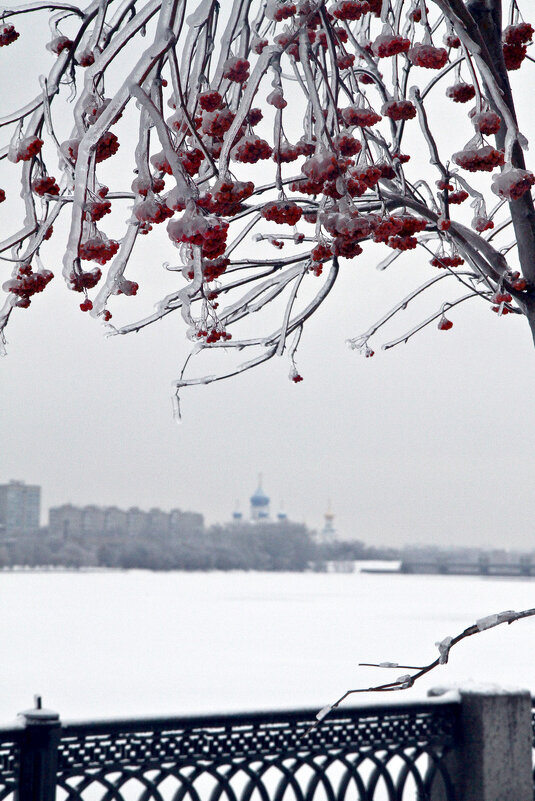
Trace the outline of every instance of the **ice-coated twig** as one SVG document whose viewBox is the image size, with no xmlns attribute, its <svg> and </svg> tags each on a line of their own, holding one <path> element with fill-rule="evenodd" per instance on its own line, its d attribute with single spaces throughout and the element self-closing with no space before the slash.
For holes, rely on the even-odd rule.
<svg viewBox="0 0 535 801">
<path fill-rule="evenodd" d="M 359 663 L 360 666 L 405 669 L 413 670 L 417 672 L 398 677 L 395 681 L 348 690 L 333 703 L 322 708 L 316 717 L 316 722 L 310 726 L 306 733 L 307 734 L 314 729 L 326 718 L 330 711 L 334 710 L 350 695 L 368 692 L 386 692 L 407 689 L 413 686 L 420 679 L 439 666 L 447 663 L 452 648 L 467 638 L 504 623 L 510 624 L 522 619 L 535 616 L 535 607 L 518 612 L 511 610 L 487 616 L 478 620 L 457 635 L 452 637 L 448 636 L 436 644 L 439 651 L 439 656 L 421 667 L 410 667 L 401 665 L 395 662 L 372 663 L 368 662 Z"/>
</svg>

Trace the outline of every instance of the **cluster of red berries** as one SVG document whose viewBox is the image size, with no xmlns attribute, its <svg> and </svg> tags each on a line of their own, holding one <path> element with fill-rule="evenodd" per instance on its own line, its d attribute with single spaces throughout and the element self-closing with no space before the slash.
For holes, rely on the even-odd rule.
<svg viewBox="0 0 535 801">
<path fill-rule="evenodd" d="M 504 43 L 503 46 L 503 52 L 506 68 L 511 71 L 519 69 L 527 54 L 527 48 L 526 43 L 532 40 L 534 29 L 529 23 L 518 23 L 520 24 L 508 26 L 504 31 L 503 36 Z"/>
<path fill-rule="evenodd" d="M 421 22 L 422 16 L 422 12 L 421 8 L 416 8 L 409 13 L 409 17 L 412 21 L 417 22 Z M 425 9 L 427 14 L 429 11 L 428 7 L 426 5 Z"/>
<path fill-rule="evenodd" d="M 442 69 L 448 61 L 448 52 L 443 48 L 437 48 L 431 45 L 421 44 L 416 44 L 408 50 L 408 57 L 413 65 L 430 69 Z"/>
<path fill-rule="evenodd" d="M 5 191 L 2 189 L 0 189 L 0 203 L 5 201 L 6 197 Z"/>
<path fill-rule="evenodd" d="M 193 176 L 198 173 L 202 162 L 205 157 L 203 152 L 198 148 L 194 148 L 190 150 L 178 150 L 177 155 L 184 169 L 188 175 Z"/>
<path fill-rule="evenodd" d="M 150 161 L 154 168 L 158 172 L 165 173 L 171 175 L 172 171 L 171 167 L 163 151 L 151 156 Z M 137 191 L 140 195 L 142 192 L 138 189 L 136 184 L 136 189 L 133 191 Z M 134 185 L 131 186 L 134 188 Z"/>
<path fill-rule="evenodd" d="M 280 22 L 286 19 L 288 19 L 295 15 L 297 11 L 295 4 L 291 3 L 287 3 L 282 0 L 273 0 L 266 6 L 266 16 L 276 22 Z"/>
<path fill-rule="evenodd" d="M 153 196 L 145 199 L 137 203 L 134 207 L 134 215 L 137 220 L 142 223 L 157 224 L 161 223 L 173 216 L 174 212 L 169 206 L 157 197 Z"/>
<path fill-rule="evenodd" d="M 119 243 L 114 240 L 109 240 L 104 236 L 99 237 L 94 237 L 89 239 L 85 242 L 80 244 L 79 251 L 80 258 L 84 260 L 92 260 L 103 265 L 112 258 L 119 251 Z"/>
<path fill-rule="evenodd" d="M 282 201 L 267 203 L 263 208 L 261 214 L 266 220 L 274 222 L 278 224 L 284 224 L 295 225 L 300 219 L 302 215 L 302 210 L 295 202 L 284 200 Z"/>
<path fill-rule="evenodd" d="M 505 28 L 503 32 L 503 41 L 507 44 L 523 44 L 531 41 L 535 31 L 530 23 L 522 22 L 515 25 L 511 25 Z"/>
<path fill-rule="evenodd" d="M 209 136 L 218 137 L 223 137 L 224 135 L 229 129 L 234 119 L 234 114 L 230 109 L 226 108 L 221 110 L 216 110 L 212 112 L 204 112 L 202 116 L 201 131 Z"/>
<path fill-rule="evenodd" d="M 347 192 L 352 197 L 361 197 L 368 189 L 372 189 L 375 187 L 382 176 L 382 170 L 376 165 L 361 165 L 350 169 L 346 183 Z"/>
<path fill-rule="evenodd" d="M 400 101 L 389 101 L 384 104 L 382 110 L 382 114 L 395 121 L 406 120 L 412 119 L 416 116 L 417 112 L 416 108 L 412 102 L 407 100 L 402 100 Z"/>
<path fill-rule="evenodd" d="M 337 2 L 330 10 L 330 11 L 334 17 L 340 20 L 351 21 L 358 21 L 362 15 L 370 12 L 371 10 L 370 4 L 365 0 L 341 0 L 341 2 Z"/>
<path fill-rule="evenodd" d="M 347 33 L 344 28 L 338 27 L 333 27 L 331 30 L 333 36 L 337 42 L 335 43 L 340 43 L 344 44 L 348 42 L 348 37 Z M 324 31 L 320 31 L 317 40 L 318 42 L 324 50 L 328 50 L 329 44 L 328 39 L 326 34 Z M 309 39 L 311 38 L 309 32 Z"/>
<path fill-rule="evenodd" d="M 165 189 L 165 182 L 162 178 L 152 175 L 148 180 L 143 178 L 138 177 L 132 182 L 131 187 L 133 192 L 145 198 L 149 192 L 159 193 Z"/>
<path fill-rule="evenodd" d="M 371 127 L 378 123 L 383 118 L 372 109 L 367 109 L 355 106 L 351 106 L 342 110 L 342 118 L 347 125 L 355 125 L 362 128 Z"/>
<path fill-rule="evenodd" d="M 461 43 L 460 39 L 454 34 L 448 34 L 444 36 L 444 44 L 448 47 L 455 49 L 457 49 L 460 47 Z"/>
<path fill-rule="evenodd" d="M 493 297 L 491 298 L 492 302 L 497 304 L 504 303 L 509 303 L 512 301 L 512 297 L 510 293 L 502 290 L 497 290 Z"/>
<path fill-rule="evenodd" d="M 96 222 L 102 219 L 107 214 L 111 212 L 111 201 L 101 200 L 103 201 L 88 201 L 85 206 L 85 211 L 88 217 L 92 222 Z"/>
<path fill-rule="evenodd" d="M 46 194 L 57 196 L 59 195 L 60 189 L 53 176 L 45 176 L 35 179 L 32 183 L 32 190 L 38 195 L 42 197 Z"/>
<path fill-rule="evenodd" d="M 401 215 L 393 215 L 383 218 L 374 226 L 373 239 L 376 243 L 381 242 L 394 249 L 403 251 L 416 248 L 417 240 L 413 235 L 426 229 L 427 222 L 423 219 L 406 214 Z"/>
<path fill-rule="evenodd" d="M 47 47 L 53 54 L 59 55 L 65 50 L 69 50 L 72 48 L 73 42 L 72 40 L 65 36 L 57 36 L 48 43 Z"/>
<path fill-rule="evenodd" d="M 515 290 L 519 291 L 523 291 L 526 289 L 527 285 L 525 278 L 521 277 L 519 271 L 512 271 L 506 275 L 507 280 L 511 283 L 511 285 Z"/>
<path fill-rule="evenodd" d="M 324 262 L 328 260 L 332 257 L 332 249 L 327 245 L 320 243 L 311 251 L 311 257 L 314 262 Z"/>
<path fill-rule="evenodd" d="M 220 107 L 222 102 L 222 97 L 217 91 L 213 90 L 209 90 L 199 94 L 198 99 L 200 107 L 205 111 L 209 112 L 214 111 Z"/>
<path fill-rule="evenodd" d="M 447 97 L 458 103 L 467 103 L 475 97 L 475 87 L 471 84 L 461 82 L 447 88 L 446 93 Z"/>
<path fill-rule="evenodd" d="M 30 135 L 20 140 L 16 146 L 10 146 L 8 153 L 8 158 L 11 162 L 16 163 L 20 161 L 29 161 L 39 153 L 44 143 L 39 137 Z"/>
<path fill-rule="evenodd" d="M 493 176 L 492 182 L 493 184 L 491 188 L 494 193 L 500 197 L 512 201 L 517 200 L 530 190 L 535 183 L 535 176 L 529 171 L 517 168 L 508 169 L 497 175 Z"/>
<path fill-rule="evenodd" d="M 326 150 L 321 150 L 313 156 L 306 160 L 301 168 L 301 172 L 313 183 L 319 185 L 319 192 L 325 182 L 334 180 L 341 175 L 341 165 L 335 155 Z M 311 194 L 316 194 L 316 191 Z M 308 191 L 304 189 L 301 191 Z"/>
<path fill-rule="evenodd" d="M 119 144 L 117 136 L 109 131 L 104 133 L 97 143 L 95 153 L 95 161 L 99 163 L 113 156 L 119 150 Z"/>
<path fill-rule="evenodd" d="M 16 41 L 20 35 L 16 30 L 13 25 L 9 24 L 0 26 L 0 47 L 9 45 Z"/>
<path fill-rule="evenodd" d="M 242 137 L 239 142 L 234 148 L 232 152 L 232 158 L 237 162 L 254 164 L 260 160 L 270 159 L 273 151 L 268 142 L 253 134 Z"/>
<path fill-rule="evenodd" d="M 453 323 L 443 315 L 442 315 L 437 327 L 440 330 L 448 330 L 452 328 L 453 327 Z"/>
<path fill-rule="evenodd" d="M 412 236 L 393 236 L 389 237 L 386 243 L 388 247 L 398 250 L 403 251 L 414 249 L 417 247 L 418 242 L 416 238 Z"/>
<path fill-rule="evenodd" d="M 94 268 L 93 270 L 87 271 L 71 272 L 69 277 L 70 287 L 73 291 L 82 292 L 95 287 L 102 278 L 102 271 L 98 268 Z"/>
<path fill-rule="evenodd" d="M 231 57 L 224 62 L 223 67 L 223 77 L 233 82 L 242 84 L 248 80 L 250 64 L 248 60 L 238 57 Z"/>
<path fill-rule="evenodd" d="M 95 58 L 93 51 L 89 50 L 85 50 L 77 57 L 77 61 L 80 67 L 86 68 L 94 64 Z"/>
<path fill-rule="evenodd" d="M 459 191 L 450 192 L 448 196 L 449 204 L 458 205 L 462 203 L 469 197 L 469 193 L 464 190 L 457 190 Z"/>
<path fill-rule="evenodd" d="M 289 163 L 295 161 L 301 154 L 299 147 L 288 142 L 281 142 L 280 146 L 273 150 L 272 157 L 276 163 Z"/>
<path fill-rule="evenodd" d="M 396 179 L 396 172 L 393 166 L 386 162 L 378 162 L 374 165 L 380 174 L 380 178 L 391 180 Z"/>
<path fill-rule="evenodd" d="M 116 291 L 116 294 L 123 294 L 126 296 L 135 296 L 139 288 L 139 284 L 137 282 L 128 280 L 124 278 L 122 278 Z"/>
<path fill-rule="evenodd" d="M 219 330 L 215 327 L 210 330 L 204 329 L 200 329 L 197 333 L 197 338 L 204 338 L 207 344 L 217 343 L 221 340 L 226 341 L 232 339 L 232 335 L 224 330 Z"/>
<path fill-rule="evenodd" d="M 478 114 L 474 114 L 471 119 L 474 126 L 482 135 L 492 135 L 497 133 L 500 128 L 501 122 L 500 117 L 494 112 L 486 111 L 488 112 L 482 112 Z"/>
<path fill-rule="evenodd" d="M 268 39 L 257 39 L 253 40 L 252 49 L 256 54 L 260 55 L 268 44 Z"/>
<path fill-rule="evenodd" d="M 454 153 L 452 158 L 454 162 L 464 169 L 471 172 L 481 171 L 490 172 L 499 166 L 503 166 L 505 164 L 503 151 L 499 151 L 491 146 L 485 146 L 480 148 L 467 149 Z"/>
<path fill-rule="evenodd" d="M 435 256 L 430 262 L 431 265 L 440 268 L 451 268 L 455 267 L 460 266 L 464 263 L 464 259 L 457 255 L 450 256 L 444 255 L 439 256 Z"/>
<path fill-rule="evenodd" d="M 223 274 L 224 274 L 230 262 L 229 258 L 219 257 L 212 260 L 203 260 L 203 274 L 204 280 L 208 283 L 215 281 Z"/>
<path fill-rule="evenodd" d="M 337 65 L 340 70 L 344 70 L 352 68 L 354 64 L 355 60 L 355 56 L 352 54 L 345 54 L 337 56 Z"/>
<path fill-rule="evenodd" d="M 338 236 L 362 239 L 366 238 L 371 233 L 374 220 L 371 216 L 360 216 L 356 210 L 349 213 L 345 209 L 343 212 L 337 211 L 324 212 L 321 216 L 321 221 L 324 228 L 333 236 Z"/>
<path fill-rule="evenodd" d="M 362 150 L 362 145 L 360 141 L 352 136 L 347 132 L 341 131 L 337 136 L 333 138 L 333 143 L 335 147 L 341 155 L 348 157 L 356 155 Z"/>
<path fill-rule="evenodd" d="M 294 383 L 298 383 L 303 381 L 303 378 L 299 373 L 295 372 L 291 375 L 291 379 Z"/>
<path fill-rule="evenodd" d="M 505 65 L 508 71 L 516 71 L 520 68 L 527 54 L 527 46 L 523 44 L 503 44 L 503 53 Z"/>
<path fill-rule="evenodd" d="M 333 235 L 332 250 L 335 255 L 347 258 L 354 258 L 362 253 L 361 241 L 369 236 L 372 230 L 371 218 L 360 216 L 355 212 L 351 214 L 334 212 L 328 212 L 323 214 L 321 220 L 323 225 L 328 232 Z"/>
<path fill-rule="evenodd" d="M 355 258 L 356 256 L 361 255 L 363 251 L 358 238 L 340 236 L 333 239 L 333 251 L 335 255 L 349 259 Z"/>
<path fill-rule="evenodd" d="M 63 142 L 60 147 L 61 151 L 65 157 L 75 163 L 77 160 L 80 141 L 79 139 L 71 139 Z"/>
<path fill-rule="evenodd" d="M 409 51 L 411 44 L 410 40 L 399 35 L 384 33 L 377 37 L 371 46 L 372 54 L 379 58 L 392 57 Z"/>
<path fill-rule="evenodd" d="M 228 227 L 228 222 L 214 215 L 202 215 L 198 211 L 188 209 L 180 220 L 173 220 L 168 223 L 167 230 L 169 237 L 175 244 L 184 243 L 200 246 L 202 254 L 205 258 L 213 259 L 223 254 L 225 250 Z"/>
<path fill-rule="evenodd" d="M 487 230 L 494 228 L 494 222 L 486 217 L 477 215 L 472 219 L 472 226 L 478 233 L 482 233 Z"/>
<path fill-rule="evenodd" d="M 274 42 L 291 57 L 298 61 L 300 60 L 299 49 L 299 45 L 295 38 L 287 34 L 280 34 L 274 37 Z M 315 35 L 312 31 L 312 39 L 309 31 L 309 41 L 313 42 L 315 39 Z"/>
<path fill-rule="evenodd" d="M 43 291 L 44 289 L 54 276 L 52 272 L 47 270 L 43 270 L 34 274 L 30 264 L 24 264 L 18 269 L 16 277 L 8 281 L 3 284 L 3 289 L 19 297 L 16 306 L 23 308 L 27 308 L 30 304 L 30 297 L 35 294 Z"/>
<path fill-rule="evenodd" d="M 243 201 L 250 197 L 253 193 L 255 188 L 253 182 L 245 182 L 220 179 L 214 186 L 211 192 L 199 199 L 199 206 L 211 212 L 224 216 L 233 216 L 241 210 Z"/>
<path fill-rule="evenodd" d="M 280 110 L 284 109 L 288 104 L 284 97 L 282 90 L 277 88 L 272 91 L 266 98 L 266 102 L 276 108 Z"/>
</svg>

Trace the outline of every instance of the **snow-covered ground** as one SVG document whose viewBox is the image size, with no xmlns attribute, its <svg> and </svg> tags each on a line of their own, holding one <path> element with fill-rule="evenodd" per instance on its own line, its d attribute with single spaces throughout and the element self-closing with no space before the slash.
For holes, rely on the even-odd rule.
<svg viewBox="0 0 535 801">
<path fill-rule="evenodd" d="M 159 573 L 133 571 L 100 573 L 0 573 L 0 724 L 10 722 L 17 712 L 32 705 L 33 693 L 42 693 L 44 706 L 58 710 L 64 719 L 172 714 L 268 708 L 321 707 L 337 698 L 345 690 L 387 678 L 388 672 L 358 667 L 360 661 L 395 661 L 406 665 L 428 662 L 438 653 L 435 643 L 491 613 L 534 606 L 535 580 L 468 577 L 367 574 Z M 424 696 L 428 687 L 470 681 L 526 686 L 535 691 L 533 644 L 535 619 L 489 630 L 460 644 L 451 652 L 450 663 L 405 694 L 358 696 L 359 703 L 407 699 Z"/>
</svg>

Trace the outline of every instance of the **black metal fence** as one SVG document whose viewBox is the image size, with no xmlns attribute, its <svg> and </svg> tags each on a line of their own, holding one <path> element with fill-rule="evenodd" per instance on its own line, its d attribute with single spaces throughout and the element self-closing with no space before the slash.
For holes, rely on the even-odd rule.
<svg viewBox="0 0 535 801">
<path fill-rule="evenodd" d="M 80 723 L 62 723 L 57 716 L 39 708 L 25 715 L 17 727 L 0 729 L 0 801 L 227 801 L 432 801 L 456 801 L 448 757 L 458 739 L 459 703 L 437 699 L 418 703 L 344 709 L 333 712 L 318 727 L 307 733 L 315 719 L 313 711 L 298 711 L 236 715 L 126 720 Z"/>
</svg>

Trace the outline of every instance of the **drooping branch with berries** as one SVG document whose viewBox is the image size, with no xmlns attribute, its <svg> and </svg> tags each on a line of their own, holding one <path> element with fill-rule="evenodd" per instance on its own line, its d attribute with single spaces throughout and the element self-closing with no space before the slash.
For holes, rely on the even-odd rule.
<svg viewBox="0 0 535 801">
<path fill-rule="evenodd" d="M 47 75 L 39 65 L 30 98 L 1 118 L 0 261 L 8 274 L 0 317 L 0 338 L 13 311 L 30 306 L 34 295 L 45 290 L 57 269 L 53 255 L 63 251 L 63 277 L 69 289 L 81 295 L 80 309 L 103 321 L 115 335 L 138 331 L 175 311 L 181 315 L 194 352 L 224 348 L 239 357 L 233 368 L 191 378 L 189 357 L 176 387 L 218 380 L 287 353 L 292 381 L 301 381 L 295 359 L 304 324 L 327 297 L 339 274 L 369 255 L 384 269 L 418 249 L 429 264 L 429 280 L 414 288 L 365 333 L 348 342 L 369 357 L 378 331 L 430 287 L 443 286 L 447 298 L 417 325 L 382 346 L 389 347 L 408 339 L 430 323 L 449 331 L 455 307 L 474 298 L 485 302 L 499 316 L 522 313 L 535 330 L 535 215 L 531 193 L 535 178 L 523 161 L 527 142 L 518 125 L 510 76 L 531 69 L 529 51 L 535 29 L 521 16 L 521 3 L 513 0 L 506 10 L 498 0 L 240 0 L 225 5 L 212 0 L 95 0 L 83 9 L 64 3 L 33 3 L 0 10 L 0 60 L 24 51 L 24 24 L 48 16 L 52 36 L 43 44 Z M 140 320 L 116 323 L 116 311 L 128 313 L 126 297 L 144 292 L 142 273 L 163 266 L 169 271 L 169 292 Z M 444 121 L 451 113 L 459 123 L 445 140 Z M 145 238 L 151 240 L 151 264 L 147 265 Z M 458 284 L 461 295 L 449 294 Z"/>
</svg>

